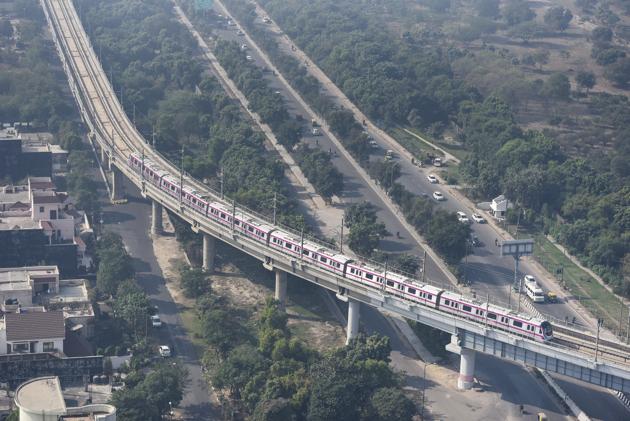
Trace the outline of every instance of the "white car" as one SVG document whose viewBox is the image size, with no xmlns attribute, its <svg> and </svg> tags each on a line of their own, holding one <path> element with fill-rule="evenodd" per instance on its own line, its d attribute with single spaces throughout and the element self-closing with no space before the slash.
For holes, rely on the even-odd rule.
<svg viewBox="0 0 630 421">
<path fill-rule="evenodd" d="M 428 176 L 427 174 L 427 179 L 430 183 L 435 184 L 439 183 L 439 182 L 437 178 L 434 174 L 429 174 Z"/>
<path fill-rule="evenodd" d="M 470 221 L 465 213 L 461 211 L 457 211 L 459 212 L 456 212 L 457 216 L 459 222 L 468 224 Z"/>
<path fill-rule="evenodd" d="M 243 36 L 245 35 L 243 31 L 242 30 L 238 30 L 237 33 L 239 36 Z"/>
<path fill-rule="evenodd" d="M 152 325 L 152 326 L 158 328 L 162 326 L 162 323 L 160 318 L 159 315 L 155 314 L 150 317 Z"/>
<path fill-rule="evenodd" d="M 159 352 L 160 356 L 165 357 L 170 357 L 171 355 L 171 351 L 168 345 L 160 345 L 159 348 Z"/>
<path fill-rule="evenodd" d="M 253 59 L 254 58 L 250 55 L 247 55 L 246 58 L 247 61 L 252 61 Z"/>
<path fill-rule="evenodd" d="M 433 198 L 437 201 L 442 201 L 446 200 L 446 199 L 442 193 L 438 191 L 434 191 L 436 192 L 433 192 Z"/>
<path fill-rule="evenodd" d="M 244 51 L 248 49 L 248 46 L 246 44 L 242 44 L 240 47 L 241 50 Z"/>
<path fill-rule="evenodd" d="M 473 213 L 471 217 L 476 223 L 480 223 L 481 224 L 486 222 L 486 220 L 480 215 L 476 213 Z"/>
</svg>

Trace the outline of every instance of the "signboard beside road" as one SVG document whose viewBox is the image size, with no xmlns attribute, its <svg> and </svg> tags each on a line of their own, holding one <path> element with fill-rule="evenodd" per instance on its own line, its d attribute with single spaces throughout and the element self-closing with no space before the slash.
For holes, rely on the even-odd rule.
<svg viewBox="0 0 630 421">
<path fill-rule="evenodd" d="M 517 312 L 520 310 L 520 299 L 522 287 L 522 279 L 518 279 L 518 264 L 520 257 L 532 255 L 534 247 L 534 239 L 521 239 L 519 240 L 506 240 L 497 245 L 501 248 L 501 256 L 513 256 L 515 264 L 513 289 L 517 290 L 519 295 Z M 509 300 L 509 304 L 511 307 L 511 291 L 510 289 Z"/>
<path fill-rule="evenodd" d="M 534 239 L 523 239 L 521 240 L 507 240 L 500 243 L 501 251 L 501 256 L 513 256 L 515 257 L 528 256 L 533 254 L 534 243 Z"/>
</svg>

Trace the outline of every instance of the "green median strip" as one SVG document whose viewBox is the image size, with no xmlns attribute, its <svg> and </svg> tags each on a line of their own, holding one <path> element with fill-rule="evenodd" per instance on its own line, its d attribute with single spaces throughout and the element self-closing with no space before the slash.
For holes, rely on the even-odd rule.
<svg viewBox="0 0 630 421">
<path fill-rule="evenodd" d="M 572 295 L 576 299 L 596 317 L 604 319 L 604 326 L 625 338 L 626 330 L 628 326 L 628 309 L 619 298 L 604 287 L 595 279 L 576 265 L 557 248 L 543 234 L 536 234 L 535 239 L 535 259 L 559 280 Z"/>
</svg>

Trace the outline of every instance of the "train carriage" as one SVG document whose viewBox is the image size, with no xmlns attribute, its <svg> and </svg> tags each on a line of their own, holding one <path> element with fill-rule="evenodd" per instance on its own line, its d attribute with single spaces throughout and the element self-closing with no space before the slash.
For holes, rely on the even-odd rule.
<svg viewBox="0 0 630 421">
<path fill-rule="evenodd" d="M 443 311 L 541 342 L 549 341 L 553 336 L 552 326 L 549 322 L 476 300 L 467 298 L 459 294 L 428 285 L 419 284 L 414 280 L 394 272 L 385 273 L 383 269 L 355 261 L 348 256 L 336 253 L 311 241 L 300 239 L 291 234 L 259 221 L 239 209 L 235 211 L 231 206 L 216 201 L 212 202 L 189 185 L 184 185 L 181 194 L 183 204 L 208 218 L 262 243 L 282 253 L 318 266 L 320 268 L 372 288 L 381 290 L 405 300 L 428 306 Z M 135 172 L 143 175 L 144 179 L 176 198 L 180 199 L 180 183 L 178 179 L 162 169 L 159 165 L 134 153 L 129 156 L 128 164 Z"/>
</svg>

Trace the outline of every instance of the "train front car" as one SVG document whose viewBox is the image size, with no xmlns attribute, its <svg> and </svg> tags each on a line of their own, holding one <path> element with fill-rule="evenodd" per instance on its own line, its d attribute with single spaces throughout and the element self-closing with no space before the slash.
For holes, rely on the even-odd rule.
<svg viewBox="0 0 630 421">
<path fill-rule="evenodd" d="M 551 323 L 547 321 L 543 321 L 540 326 L 541 326 L 542 331 L 543 335 L 543 341 L 546 342 L 552 339 L 553 339 L 553 331 Z"/>
</svg>

